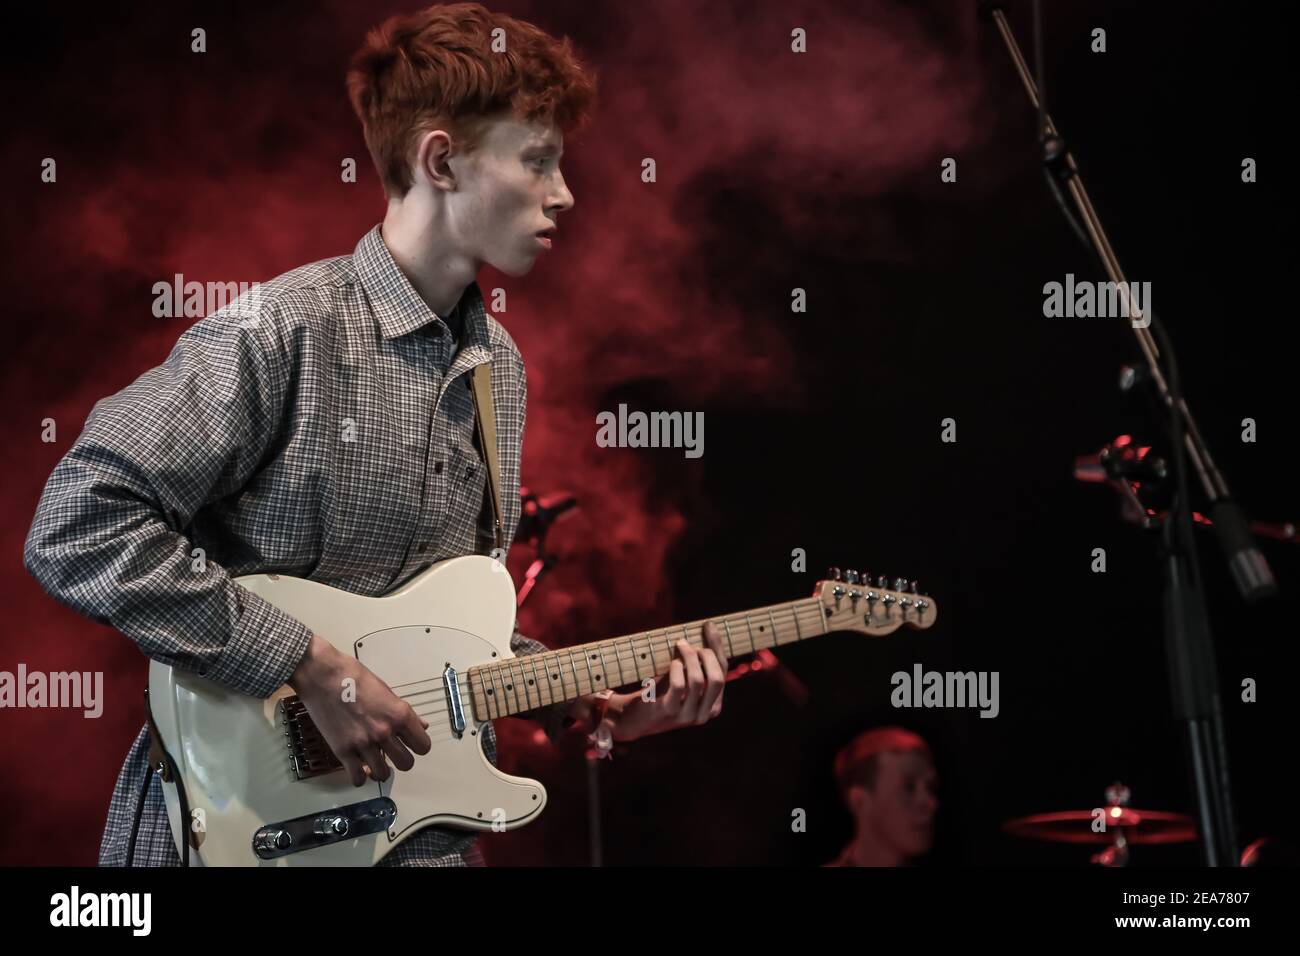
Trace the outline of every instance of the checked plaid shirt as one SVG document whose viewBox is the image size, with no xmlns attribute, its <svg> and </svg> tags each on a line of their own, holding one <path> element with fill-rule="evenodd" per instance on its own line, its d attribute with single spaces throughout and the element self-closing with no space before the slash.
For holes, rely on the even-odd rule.
<svg viewBox="0 0 1300 956">
<path fill-rule="evenodd" d="M 452 321 L 462 327 L 459 343 L 401 273 L 376 226 L 359 241 L 353 254 L 312 263 L 278 277 L 184 331 L 166 361 L 93 407 L 82 433 L 48 479 L 25 545 L 25 565 L 46 591 L 62 603 L 129 636 L 149 658 L 203 675 L 242 693 L 265 698 L 286 682 L 307 650 L 308 628 L 232 581 L 232 577 L 277 571 L 368 596 L 385 594 L 434 561 L 492 550 L 491 507 L 485 505 L 486 467 L 477 446 L 470 369 L 490 360 L 498 436 L 505 543 L 511 543 L 520 518 L 519 477 L 526 404 L 526 376 L 516 343 L 486 310 L 477 282 L 467 287 Z M 161 783 L 148 767 L 148 734 L 141 728 L 115 785 L 100 851 L 100 865 L 124 865 L 129 834 L 144 775 L 152 775 L 135 852 L 135 865 L 181 865 L 166 819 Z M 397 848 L 380 865 L 451 866 L 482 862 L 472 833 L 430 827 Z M 565 716 L 556 707 L 535 713 L 554 739 Z M 516 631 L 511 644 L 517 655 L 546 650 Z M 496 740 L 489 727 L 483 746 L 495 764 Z"/>
</svg>

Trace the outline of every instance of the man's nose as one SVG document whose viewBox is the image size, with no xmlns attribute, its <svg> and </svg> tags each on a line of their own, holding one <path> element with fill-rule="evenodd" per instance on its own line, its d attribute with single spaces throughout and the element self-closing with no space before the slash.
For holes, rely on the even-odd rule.
<svg viewBox="0 0 1300 956">
<path fill-rule="evenodd" d="M 562 212 L 571 209 L 575 203 L 575 199 L 565 183 L 562 175 L 558 177 L 558 187 L 551 200 L 548 204 L 548 208 L 557 212 Z"/>
</svg>

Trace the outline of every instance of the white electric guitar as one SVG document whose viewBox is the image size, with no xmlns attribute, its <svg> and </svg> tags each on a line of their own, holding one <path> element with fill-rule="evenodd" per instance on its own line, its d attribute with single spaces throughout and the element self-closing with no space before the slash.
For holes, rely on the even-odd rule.
<svg viewBox="0 0 1300 956">
<path fill-rule="evenodd" d="M 474 830 L 512 829 L 536 819 L 547 802 L 546 789 L 537 781 L 502 773 L 488 761 L 480 745 L 486 722 L 606 689 L 634 685 L 667 671 L 679 638 L 703 648 L 703 620 L 519 658 L 510 651 L 516 608 L 514 584 L 502 565 L 488 556 L 466 556 L 435 564 L 396 591 L 379 599 L 361 596 L 302 579 L 271 574 L 242 577 L 236 580 L 369 668 L 426 721 L 433 748 L 404 773 L 393 768 L 389 780 L 354 787 L 291 688 L 284 686 L 267 700 L 244 695 L 189 672 L 150 662 L 149 709 L 169 762 L 163 789 L 176 846 L 189 839 L 191 864 L 214 866 L 372 865 L 421 829 L 434 825 Z M 934 602 L 897 581 L 892 589 L 834 571 L 835 579 L 818 582 L 812 597 L 713 619 L 731 659 L 838 630 L 883 636 L 901 627 L 928 628 L 937 618 Z"/>
</svg>

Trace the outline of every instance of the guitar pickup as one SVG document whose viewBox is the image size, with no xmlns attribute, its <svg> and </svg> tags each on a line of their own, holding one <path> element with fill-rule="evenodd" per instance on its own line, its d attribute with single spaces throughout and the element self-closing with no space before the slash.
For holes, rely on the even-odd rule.
<svg viewBox="0 0 1300 956">
<path fill-rule="evenodd" d="M 457 673 L 453 667 L 447 666 L 442 676 L 446 701 L 448 705 L 447 711 L 451 729 L 457 738 L 462 737 L 466 727 L 466 723 L 459 690 Z"/>
</svg>

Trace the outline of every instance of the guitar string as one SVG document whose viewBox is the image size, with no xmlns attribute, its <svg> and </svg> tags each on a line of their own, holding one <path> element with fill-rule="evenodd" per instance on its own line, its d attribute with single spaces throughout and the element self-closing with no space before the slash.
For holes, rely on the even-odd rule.
<svg viewBox="0 0 1300 956">
<path fill-rule="evenodd" d="M 674 657 L 673 650 L 677 641 L 683 638 L 675 632 L 686 631 L 688 641 L 697 637 L 703 642 L 703 625 L 710 622 L 717 624 L 734 621 L 737 617 L 742 618 L 745 626 L 744 633 L 749 635 L 750 649 L 734 653 L 735 635 L 730 635 L 724 626 L 723 639 L 732 650 L 732 657 L 744 656 L 765 648 L 756 647 L 752 629 L 752 620 L 755 616 L 766 617 L 775 625 L 779 621 L 786 624 L 793 623 L 797 628 L 804 618 L 813 617 L 824 628 L 823 604 L 814 597 L 786 604 L 770 606 L 764 616 L 761 609 L 738 615 L 732 615 L 642 632 L 637 634 L 613 639 L 609 642 L 599 642 L 595 647 L 603 646 L 616 654 L 615 660 L 623 677 L 624 649 L 620 646 L 626 641 L 628 657 L 635 668 L 637 653 L 633 646 L 639 642 L 649 642 L 653 666 L 659 676 L 657 661 L 659 640 L 664 642 L 664 652 L 670 664 Z M 580 647 L 567 648 L 510 658 L 495 664 L 477 665 L 478 667 L 504 669 L 519 664 L 522 674 L 523 662 L 528 661 L 535 678 L 537 661 L 531 659 L 539 657 L 543 654 L 562 655 L 567 653 L 570 657 L 568 663 L 571 670 L 577 671 L 572 655 Z M 573 686 L 579 692 L 570 697 L 566 679 L 563 675 L 563 664 L 556 658 L 560 680 L 560 688 L 565 699 L 528 706 L 530 694 L 524 689 L 524 708 L 513 713 L 526 713 L 533 710 L 570 702 L 582 695 L 580 677 Z M 447 707 L 437 705 L 446 701 L 445 688 L 436 686 L 425 691 L 417 691 L 400 696 L 404 699 L 425 694 L 442 694 L 442 699 L 428 702 L 436 706 L 426 711 L 415 711 L 420 718 L 435 717 L 447 714 Z M 444 742 L 456 738 L 456 734 L 448 729 L 447 733 L 429 734 L 432 743 Z M 511 707 L 518 706 L 520 690 L 513 689 L 502 694 L 514 694 L 515 701 L 506 704 Z M 436 677 L 395 686 L 407 687 L 428 681 L 438 681 L 442 679 Z M 591 658 L 603 662 L 603 653 L 598 649 Z M 636 682 L 629 682 L 621 686 L 631 686 Z M 760 624 L 760 630 L 765 631 L 764 625 Z M 899 623 L 907 623 L 905 619 L 900 619 Z M 497 719 L 489 717 L 485 722 Z M 782 646 L 774 643 L 769 647 Z"/>
<path fill-rule="evenodd" d="M 569 697 L 569 687 L 574 685 L 567 683 L 562 675 L 561 682 L 563 686 L 564 699 L 548 703 L 542 702 L 535 705 L 528 706 L 529 699 L 532 695 L 525 694 L 523 709 L 513 712 L 517 714 L 541 708 L 567 703 L 582 695 L 581 683 L 575 685 L 578 692 Z M 663 640 L 667 642 L 664 646 L 664 651 L 670 663 L 673 658 L 673 651 L 677 638 L 669 634 L 665 634 L 646 638 L 628 638 L 629 641 L 650 640 L 652 647 L 652 652 L 657 660 L 658 652 L 655 647 L 658 641 Z M 435 688 L 432 692 L 437 693 L 442 691 L 443 695 L 442 701 L 429 701 L 435 706 L 427 711 L 417 711 L 417 715 L 423 717 L 437 717 L 447 712 L 445 707 L 436 706 L 438 704 L 445 700 L 445 691 L 441 688 Z M 448 729 L 446 733 L 429 734 L 432 742 L 441 742 L 455 738 L 456 734 Z M 799 608 L 799 613 L 806 617 L 809 612 L 813 613 L 820 624 L 821 618 L 820 607 L 805 606 Z M 774 618 L 778 618 L 781 624 L 791 623 L 797 620 L 793 612 L 787 612 L 782 615 L 773 615 Z M 487 665 L 491 666 L 502 666 L 519 662 L 528 661 L 532 658 L 541 655 L 524 655 L 498 665 Z M 743 650 L 739 653 L 734 655 L 738 657 L 757 652 L 754 648 L 750 650 Z M 518 704 L 518 691 L 505 692 L 516 695 L 516 700 L 514 706 Z M 634 664 L 636 659 L 636 654 L 634 650 L 630 656 Z M 628 682 L 627 684 L 614 686 L 631 686 L 636 682 Z M 660 673 L 657 663 L 655 667 L 657 677 Z M 554 653 L 563 654 L 565 650 L 561 650 Z M 563 676 L 563 670 L 562 666 L 559 671 Z M 619 643 L 626 639 L 618 638 Z M 498 718 L 488 718 L 489 721 Z M 500 716 L 511 716 L 504 714 Z"/>
<path fill-rule="evenodd" d="M 732 621 L 737 617 L 744 619 L 745 632 L 749 637 L 750 649 L 735 653 L 735 638 L 727 627 L 723 626 L 723 639 L 732 651 L 731 657 L 741 657 L 761 651 L 755 643 L 751 621 L 756 615 L 767 617 L 774 626 L 774 637 L 776 633 L 775 627 L 778 619 L 783 623 L 793 623 L 797 631 L 803 618 L 813 617 L 820 626 L 826 629 L 826 620 L 823 616 L 823 603 L 815 597 L 780 605 L 769 606 L 765 609 L 756 609 L 745 614 L 735 615 L 725 615 L 721 618 L 712 618 L 696 622 L 663 628 L 657 628 L 624 637 L 616 637 L 607 643 L 603 641 L 594 646 L 598 648 L 593 657 L 603 663 L 603 653 L 598 649 L 602 647 L 614 650 L 616 663 L 619 668 L 619 675 L 623 677 L 623 649 L 620 645 L 627 641 L 628 647 L 628 655 L 633 666 L 636 666 L 637 653 L 632 646 L 640 641 L 650 644 L 651 664 L 656 672 L 655 676 L 659 676 L 658 665 L 658 641 L 664 641 L 664 649 L 670 666 L 673 659 L 673 649 L 681 638 L 676 632 L 680 630 L 685 632 L 689 644 L 697 635 L 702 647 L 706 645 L 703 639 L 703 626 L 711 622 L 715 624 Z M 481 667 L 494 667 L 494 669 L 505 669 L 519 663 L 520 667 L 530 658 L 541 657 L 543 653 L 555 655 L 569 653 L 569 669 L 577 671 L 571 655 L 579 648 L 560 648 L 534 654 L 525 654 L 519 657 L 509 658 L 505 661 L 476 666 Z M 529 695 L 525 688 L 524 697 L 525 709 L 512 712 L 517 714 L 570 702 L 581 695 L 581 679 L 575 683 L 576 694 L 568 697 L 568 686 L 563 675 L 563 666 L 560 666 L 560 691 L 565 695 L 564 700 L 556 701 L 552 700 L 550 704 L 543 703 L 527 707 Z M 445 707 L 434 706 L 433 710 L 415 711 L 418 718 L 435 717 L 448 713 Z M 429 735 L 430 743 L 443 743 L 456 737 L 455 732 L 449 731 Z M 424 693 L 442 693 L 442 701 L 446 701 L 446 688 L 435 687 L 425 691 L 416 691 L 399 697 L 403 698 L 420 696 Z M 423 680 L 414 680 L 405 684 L 396 684 L 393 689 L 400 687 L 410 687 L 414 684 L 429 682 L 436 682 L 442 678 L 427 678 Z M 516 696 L 512 706 L 519 706 L 519 691 L 507 691 Z M 529 661 L 535 679 L 537 674 L 537 661 Z M 906 623 L 906 610 L 899 623 Z M 485 718 L 487 723 L 500 718 Z M 635 682 L 627 682 L 628 688 Z M 782 646 L 775 643 L 767 646 Z M 763 624 L 759 624 L 759 628 L 763 631 Z M 440 701 L 429 701 L 436 705 Z M 766 615 L 761 614 L 766 609 Z"/>
<path fill-rule="evenodd" d="M 676 631 L 686 631 L 690 637 L 698 636 L 702 640 L 703 624 L 711 621 L 716 624 L 724 620 L 733 620 L 734 616 L 728 616 L 724 618 L 706 620 L 662 629 L 663 633 L 656 634 L 657 629 L 630 636 L 612 639 L 614 644 L 619 645 L 627 640 L 630 660 L 635 665 L 637 655 L 630 645 L 639 642 L 649 642 L 653 659 L 657 661 L 658 653 L 657 646 L 659 641 L 664 641 L 663 650 L 670 663 L 674 658 L 673 650 L 676 643 L 681 637 Z M 821 602 L 812 603 L 814 599 L 804 599 L 803 601 L 772 607 L 764 617 L 770 618 L 773 624 L 788 624 L 793 623 L 797 626 L 803 618 L 815 618 L 819 626 L 824 623 Z M 442 694 L 442 699 L 428 702 L 435 705 L 432 709 L 425 711 L 416 710 L 416 715 L 422 718 L 439 716 L 447 713 L 446 706 L 435 706 L 446 701 L 445 689 L 436 685 L 425 691 L 418 691 L 399 696 L 404 699 L 425 694 Z M 536 662 L 529 659 L 542 656 L 542 653 L 561 655 L 578 650 L 576 647 L 521 656 L 497 663 L 477 666 L 502 668 L 528 660 L 536 678 Z M 583 694 L 578 693 L 559 701 L 554 701 L 550 704 L 542 703 L 514 712 L 525 713 L 534 709 L 570 702 Z M 429 734 L 432 743 L 446 742 L 458 736 L 448 728 L 445 732 Z M 754 646 L 755 639 L 751 633 L 751 626 L 747 623 L 744 634 L 749 634 L 750 650 L 742 650 L 736 657 L 754 653 L 761 649 Z M 568 694 L 568 686 L 574 686 L 581 692 L 581 682 L 567 686 L 562 665 L 559 669 L 561 690 L 564 694 Z M 400 685 L 396 687 L 407 687 L 427 681 L 440 681 L 441 677 L 435 677 Z M 623 660 L 623 650 L 616 646 L 612 649 L 617 651 L 619 663 Z M 572 659 L 568 662 L 571 669 L 576 671 L 576 665 Z M 518 704 L 518 691 L 508 691 L 515 696 L 515 704 Z M 734 634 L 729 646 L 733 647 L 737 641 Z M 752 618 L 756 615 L 752 612 L 747 615 L 738 615 L 742 617 Z M 727 641 L 726 628 L 722 640 Z M 526 693 L 524 700 L 526 705 L 529 697 Z M 500 718 L 488 718 L 489 721 Z M 469 732 L 468 724 L 465 732 Z M 782 646 L 774 644 L 768 646 Z"/>
<path fill-rule="evenodd" d="M 642 636 L 614 638 L 615 644 L 605 646 L 610 653 L 617 655 L 614 659 L 621 678 L 625 676 L 624 663 L 635 669 L 638 654 L 634 647 L 637 642 L 648 642 L 656 661 L 661 652 L 666 655 L 670 664 L 674 657 L 673 653 L 677 640 L 681 639 L 680 634 L 666 633 L 642 632 Z M 569 655 L 569 661 L 563 661 L 556 658 L 557 671 L 560 675 L 559 687 L 566 695 L 570 686 L 578 687 L 579 691 L 575 696 L 593 692 L 598 688 L 593 684 L 593 691 L 582 692 L 580 678 L 570 682 L 564 672 L 564 665 L 567 664 L 570 670 L 576 670 L 576 663 L 573 658 L 574 653 L 582 649 L 580 645 L 576 647 L 524 655 L 497 663 L 477 666 L 501 670 L 517 668 L 524 678 L 528 678 L 527 670 L 532 670 L 532 676 L 536 679 L 538 661 L 534 660 L 546 654 L 557 655 Z M 535 695 L 540 699 L 540 692 L 529 693 L 527 688 L 506 690 L 502 681 L 502 697 L 497 699 L 509 699 L 507 695 L 513 696 L 514 704 L 518 704 L 522 692 L 524 705 L 520 713 L 541 707 L 550 706 L 557 701 L 549 703 L 541 702 L 535 705 L 529 705 L 530 698 Z M 804 623 L 810 612 L 820 625 L 821 618 L 820 607 L 801 607 L 799 611 L 800 618 L 788 611 L 772 617 L 779 618 L 782 624 L 797 622 Z M 435 687 L 428 690 L 413 692 L 406 695 L 398 695 L 404 699 L 425 694 L 443 691 L 442 687 Z M 754 653 L 763 648 L 754 647 L 754 640 L 751 636 L 750 649 L 731 654 L 735 658 Z M 582 662 L 590 668 L 591 661 L 603 663 L 603 655 L 599 650 Z M 615 686 L 629 686 L 643 679 L 638 675 L 635 680 L 623 682 Z M 662 672 L 655 662 L 651 667 L 655 672 L 654 676 L 659 676 Z M 427 712 L 434 715 L 444 713 L 445 709 L 437 709 Z M 685 625 L 664 630 L 668 632 L 686 628 Z M 440 681 L 441 677 L 427 678 L 428 681 Z M 511 683 L 515 684 L 514 675 L 510 673 Z M 664 642 L 662 649 L 658 648 L 660 640 Z M 697 632 L 702 636 L 702 628 L 696 628 Z M 601 668 L 606 672 L 610 672 L 608 668 Z M 787 646 L 774 644 L 768 646 Z M 542 686 L 554 686 L 549 683 Z M 732 641 L 732 646 L 739 641 Z M 724 633 L 723 641 L 727 641 Z"/>
</svg>

